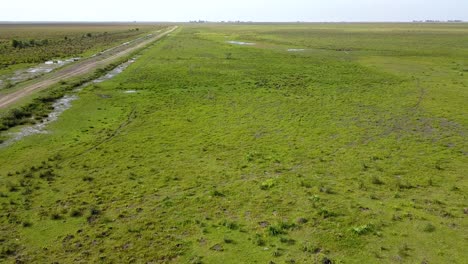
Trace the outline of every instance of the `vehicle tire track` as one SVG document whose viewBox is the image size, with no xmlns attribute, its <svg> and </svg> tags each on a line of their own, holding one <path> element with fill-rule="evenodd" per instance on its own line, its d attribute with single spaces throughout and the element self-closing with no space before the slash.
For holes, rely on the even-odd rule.
<svg viewBox="0 0 468 264">
<path fill-rule="evenodd" d="M 98 142 L 92 146 L 85 150 L 73 156 L 64 159 L 62 162 L 71 159 L 79 157 L 88 153 L 96 149 L 100 146 L 110 141 L 120 134 L 122 131 L 124 129 L 133 122 L 133 120 L 137 117 L 137 113 L 136 106 L 132 106 L 132 108 L 125 121 L 120 124 L 110 135 L 101 141 Z"/>
</svg>

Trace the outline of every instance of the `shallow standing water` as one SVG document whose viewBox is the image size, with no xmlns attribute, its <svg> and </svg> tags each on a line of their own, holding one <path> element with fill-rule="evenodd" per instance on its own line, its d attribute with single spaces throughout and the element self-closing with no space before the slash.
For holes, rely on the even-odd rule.
<svg viewBox="0 0 468 264">
<path fill-rule="evenodd" d="M 9 76 L 0 76 L 1 80 L 0 81 L 0 89 L 2 84 L 8 82 L 14 84 L 34 78 L 46 73 L 48 73 L 58 68 L 79 60 L 81 58 L 71 58 L 64 60 L 55 60 L 47 61 L 41 64 L 25 69 L 17 70 L 13 75 Z"/>
<path fill-rule="evenodd" d="M 99 83 L 112 78 L 117 75 L 123 72 L 130 64 L 134 63 L 136 59 L 134 58 L 118 66 L 104 75 L 91 82 L 95 83 Z"/>
<path fill-rule="evenodd" d="M 227 41 L 227 43 L 237 45 L 255 45 L 255 43 L 244 42 L 240 41 Z"/>
<path fill-rule="evenodd" d="M 291 52 L 302 52 L 306 50 L 304 49 L 289 49 L 286 51 Z"/>
<path fill-rule="evenodd" d="M 49 133 L 46 129 L 49 124 L 57 120 L 62 113 L 68 109 L 72 107 L 72 102 L 78 99 L 78 95 L 74 94 L 70 94 L 63 97 L 55 101 L 52 106 L 53 110 L 47 117 L 41 120 L 41 122 L 33 125 L 24 127 L 18 132 L 14 133 L 10 133 L 11 137 L 0 145 L 0 147 L 5 147 L 28 136 L 36 134 L 45 134 Z M 87 86 L 93 83 L 99 83 L 112 78 L 121 73 L 137 59 L 133 58 L 110 71 L 105 75 L 83 85 L 75 90 L 74 91 L 75 93 L 78 92 Z"/>
</svg>

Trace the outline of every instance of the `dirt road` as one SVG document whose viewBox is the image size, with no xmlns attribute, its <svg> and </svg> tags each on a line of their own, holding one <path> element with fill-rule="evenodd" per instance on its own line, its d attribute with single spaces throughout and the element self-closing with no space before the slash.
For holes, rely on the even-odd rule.
<svg viewBox="0 0 468 264">
<path fill-rule="evenodd" d="M 30 95 L 35 92 L 46 88 L 61 81 L 89 73 L 97 69 L 105 66 L 120 58 L 125 56 L 155 41 L 172 32 L 179 27 L 175 26 L 170 29 L 162 33 L 155 35 L 149 35 L 145 37 L 137 39 L 129 43 L 118 46 L 100 54 L 83 60 L 44 76 L 32 82 L 18 90 L 8 94 L 0 95 L 0 109 L 8 107 L 24 97 Z"/>
</svg>

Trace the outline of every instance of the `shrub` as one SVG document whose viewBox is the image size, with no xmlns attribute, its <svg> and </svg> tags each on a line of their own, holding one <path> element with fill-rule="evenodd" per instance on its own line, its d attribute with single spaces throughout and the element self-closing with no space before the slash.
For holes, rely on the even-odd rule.
<svg viewBox="0 0 468 264">
<path fill-rule="evenodd" d="M 234 241 L 233 240 L 228 238 L 224 238 L 224 242 L 227 244 L 232 244 Z"/>
<path fill-rule="evenodd" d="M 323 186 L 320 188 L 320 192 L 328 194 L 335 194 L 335 191 L 330 187 Z"/>
<path fill-rule="evenodd" d="M 237 223 L 233 222 L 228 222 L 226 221 L 221 224 L 231 230 L 236 230 L 240 227 L 239 226 Z"/>
<path fill-rule="evenodd" d="M 280 235 L 284 233 L 279 227 L 275 226 L 270 226 L 269 225 L 268 230 L 269 235 L 273 236 L 277 236 Z"/>
<path fill-rule="evenodd" d="M 19 48 L 21 44 L 21 42 L 15 39 L 11 40 L 11 46 L 14 48 Z"/>
<path fill-rule="evenodd" d="M 213 191 L 213 196 L 218 197 L 223 197 L 226 196 L 222 193 L 216 190 Z"/>
<path fill-rule="evenodd" d="M 312 184 L 310 182 L 302 181 L 301 180 L 300 186 L 305 188 L 309 188 L 308 189 L 312 187 Z"/>
<path fill-rule="evenodd" d="M 323 208 L 319 210 L 318 214 L 324 218 L 328 218 L 337 216 L 337 214 L 326 209 L 327 208 Z"/>
<path fill-rule="evenodd" d="M 279 248 L 278 248 L 273 252 L 273 256 L 275 257 L 279 257 L 283 255 L 283 249 Z"/>
<path fill-rule="evenodd" d="M 409 255 L 409 251 L 412 249 L 406 244 L 403 245 L 403 246 L 399 248 L 398 252 L 401 257 L 408 257 Z"/>
<path fill-rule="evenodd" d="M 83 179 L 84 180 L 82 181 L 91 182 L 95 179 L 93 177 L 89 176 L 84 176 Z"/>
<path fill-rule="evenodd" d="M 7 185 L 8 190 L 11 192 L 17 192 L 19 189 L 19 187 L 15 184 L 11 182 L 8 182 Z"/>
<path fill-rule="evenodd" d="M 101 213 L 101 211 L 95 208 L 91 208 L 90 210 L 90 214 L 93 215 L 100 215 Z"/>
<path fill-rule="evenodd" d="M 42 179 L 44 179 L 50 182 L 51 181 L 53 181 L 56 176 L 53 170 L 52 169 L 48 169 L 48 170 L 41 172 L 39 176 Z"/>
<path fill-rule="evenodd" d="M 310 244 L 312 243 L 307 242 L 302 245 L 302 251 L 305 252 L 315 254 L 319 253 L 321 250 L 322 249 L 318 246 Z"/>
<path fill-rule="evenodd" d="M 295 223 L 281 222 L 279 225 L 282 230 L 291 230 L 296 228 L 296 224 Z"/>
<path fill-rule="evenodd" d="M 426 232 L 430 232 L 428 233 L 433 232 L 436 230 L 435 226 L 430 223 L 429 223 L 424 227 L 423 231 Z"/>
<path fill-rule="evenodd" d="M 261 183 L 261 187 L 259 187 L 263 190 L 267 190 L 271 188 L 275 185 L 275 183 L 274 179 L 269 179 L 265 180 L 265 181 Z"/>
<path fill-rule="evenodd" d="M 353 233 L 357 234 L 358 235 L 364 235 L 370 233 L 374 231 L 374 226 L 369 224 L 368 224 L 352 228 Z"/>
<path fill-rule="evenodd" d="M 2 245 L 0 245 L 0 260 L 2 257 L 6 257 L 10 256 L 15 255 L 19 247 L 20 246 L 15 243 L 11 242 L 6 242 L 8 243 L 2 243 Z"/>
<path fill-rule="evenodd" d="M 372 183 L 376 185 L 383 185 L 384 183 L 379 177 L 375 176 L 373 176 L 372 179 Z"/>
<path fill-rule="evenodd" d="M 51 215 L 51 219 L 54 220 L 61 220 L 63 217 L 58 213 L 52 213 Z"/>
<path fill-rule="evenodd" d="M 286 244 L 291 245 L 293 245 L 297 242 L 293 239 L 282 237 L 280 238 L 280 242 Z"/>
<path fill-rule="evenodd" d="M 22 224 L 23 227 L 31 227 L 32 226 L 32 222 L 25 220 L 27 221 L 23 221 Z"/>
<path fill-rule="evenodd" d="M 78 209 L 73 209 L 72 211 L 71 209 L 70 216 L 73 217 L 79 217 L 83 215 L 82 211 Z"/>
<path fill-rule="evenodd" d="M 265 246 L 266 244 L 266 242 L 258 233 L 255 238 L 255 244 L 258 246 Z"/>
<path fill-rule="evenodd" d="M 14 85 L 10 80 L 6 80 L 4 86 L 5 89 L 9 89 L 13 87 Z"/>
</svg>

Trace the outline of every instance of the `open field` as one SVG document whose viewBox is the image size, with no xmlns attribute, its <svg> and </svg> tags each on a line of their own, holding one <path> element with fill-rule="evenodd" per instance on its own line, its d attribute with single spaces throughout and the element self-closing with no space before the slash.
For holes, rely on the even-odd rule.
<svg viewBox="0 0 468 264">
<path fill-rule="evenodd" d="M 203 25 L 184 25 L 149 49 L 142 51 L 136 62 L 114 79 L 90 86 L 78 93 L 79 100 L 47 129 L 50 133 L 31 136 L 0 150 L 0 262 L 13 263 L 261 263 L 466 263 L 468 231 L 467 171 L 468 93 L 468 24 L 293 24 L 225 25 L 207 24 Z"/>
</svg>

